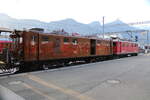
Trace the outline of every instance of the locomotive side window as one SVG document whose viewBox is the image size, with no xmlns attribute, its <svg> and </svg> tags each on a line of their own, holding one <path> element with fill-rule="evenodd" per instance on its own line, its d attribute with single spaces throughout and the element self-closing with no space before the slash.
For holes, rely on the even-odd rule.
<svg viewBox="0 0 150 100">
<path fill-rule="evenodd" d="M 105 44 L 105 42 L 103 40 L 102 43 L 103 47 Z"/>
<path fill-rule="evenodd" d="M 31 39 L 31 45 L 35 45 L 37 37 L 36 36 L 32 36 Z"/>
<path fill-rule="evenodd" d="M 107 46 L 110 46 L 109 42 L 107 40 Z"/>
<path fill-rule="evenodd" d="M 35 35 L 34 37 L 33 35 L 31 38 L 31 41 L 35 41 L 36 39 Z"/>
<path fill-rule="evenodd" d="M 69 38 L 64 38 L 64 43 L 69 43 Z"/>
<path fill-rule="evenodd" d="M 15 35 L 11 35 L 11 36 L 13 43 L 13 47 L 11 48 L 15 49 L 13 48 L 18 48 L 19 46 L 19 37 L 18 37 Z"/>
<path fill-rule="evenodd" d="M 73 39 L 72 42 L 72 43 L 76 45 L 78 43 L 77 39 Z"/>
<path fill-rule="evenodd" d="M 104 46 L 107 46 L 107 42 L 105 40 L 104 42 Z"/>
<path fill-rule="evenodd" d="M 42 44 L 48 43 L 49 41 L 49 37 L 47 36 L 42 36 L 41 38 Z"/>
<path fill-rule="evenodd" d="M 42 36 L 42 41 L 44 42 L 48 42 L 49 41 L 49 37 L 47 36 Z"/>
<path fill-rule="evenodd" d="M 20 44 L 23 43 L 23 39 L 24 38 L 20 37 L 20 42 L 19 40 Z"/>
<path fill-rule="evenodd" d="M 128 43 L 125 43 L 125 47 L 129 46 L 128 45 Z"/>
<path fill-rule="evenodd" d="M 123 48 L 125 46 L 123 42 L 122 45 Z"/>
<path fill-rule="evenodd" d="M 101 44 L 101 41 L 99 40 L 97 40 L 97 44 Z"/>
</svg>

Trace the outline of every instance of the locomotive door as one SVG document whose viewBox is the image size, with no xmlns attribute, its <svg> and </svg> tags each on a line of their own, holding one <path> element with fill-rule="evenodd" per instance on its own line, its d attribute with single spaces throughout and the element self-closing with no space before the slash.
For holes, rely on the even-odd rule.
<svg viewBox="0 0 150 100">
<path fill-rule="evenodd" d="M 90 40 L 91 46 L 91 53 L 89 54 L 94 55 L 96 54 L 96 40 L 92 39 Z"/>
<path fill-rule="evenodd" d="M 24 36 L 24 40 L 25 44 L 24 48 L 25 60 L 28 61 L 37 61 L 39 57 L 39 53 L 38 55 L 39 49 L 39 42 L 38 44 L 39 40 L 38 35 L 37 33 L 29 32 L 27 35 L 27 32 Z"/>
<path fill-rule="evenodd" d="M 33 55 L 30 57 L 34 60 L 38 60 L 39 56 L 38 57 L 39 53 L 39 51 L 38 53 L 39 49 L 38 36 L 38 34 L 33 34 L 31 42 L 31 48 L 30 48 L 32 52 L 30 52 L 31 54 L 29 55 Z"/>
</svg>

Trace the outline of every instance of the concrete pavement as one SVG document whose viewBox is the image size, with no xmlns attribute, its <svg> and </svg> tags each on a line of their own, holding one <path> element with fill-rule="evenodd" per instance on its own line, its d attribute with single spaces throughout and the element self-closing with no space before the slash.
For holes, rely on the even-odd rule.
<svg viewBox="0 0 150 100">
<path fill-rule="evenodd" d="M 0 85 L 4 86 L 11 90 L 15 93 L 27 100 L 149 100 L 150 98 L 150 85 L 149 87 L 150 81 L 150 55 L 146 54 L 138 56 L 112 60 L 95 63 L 75 66 L 71 67 L 58 69 L 54 70 L 49 70 L 37 72 L 28 73 L 10 76 L 8 77 L 0 77 Z"/>
</svg>

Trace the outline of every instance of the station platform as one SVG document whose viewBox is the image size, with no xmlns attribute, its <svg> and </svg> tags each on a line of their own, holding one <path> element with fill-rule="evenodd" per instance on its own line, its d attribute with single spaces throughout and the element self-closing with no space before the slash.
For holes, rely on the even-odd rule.
<svg viewBox="0 0 150 100">
<path fill-rule="evenodd" d="M 10 91 L 16 95 L 21 98 L 15 100 L 67 100 L 149 100 L 150 96 L 150 85 L 149 87 L 150 81 L 150 55 L 141 55 L 134 57 L 130 57 L 112 60 L 94 63 L 74 66 L 62 68 L 57 69 L 34 72 L 20 74 L 1 77 L 0 78 L 0 86 L 6 88 Z M 3 90 L 0 89 L 0 96 L 3 95 L 2 92 Z M 5 96 L 12 97 L 14 96 L 10 95 L 8 91 L 8 95 Z M 4 98 L 1 100 L 6 100 L 8 99 Z"/>
</svg>

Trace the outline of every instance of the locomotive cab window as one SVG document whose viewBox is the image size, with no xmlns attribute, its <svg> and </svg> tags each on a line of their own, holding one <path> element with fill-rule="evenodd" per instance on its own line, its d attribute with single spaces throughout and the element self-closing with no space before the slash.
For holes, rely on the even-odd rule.
<svg viewBox="0 0 150 100">
<path fill-rule="evenodd" d="M 76 45 L 78 43 L 77 39 L 73 39 L 72 42 L 72 43 Z"/>
<path fill-rule="evenodd" d="M 10 35 L 11 41 L 12 39 L 13 44 L 12 48 L 15 49 L 13 48 L 18 48 L 20 43 L 20 40 L 22 42 L 20 39 L 23 38 L 17 35 Z"/>
</svg>

